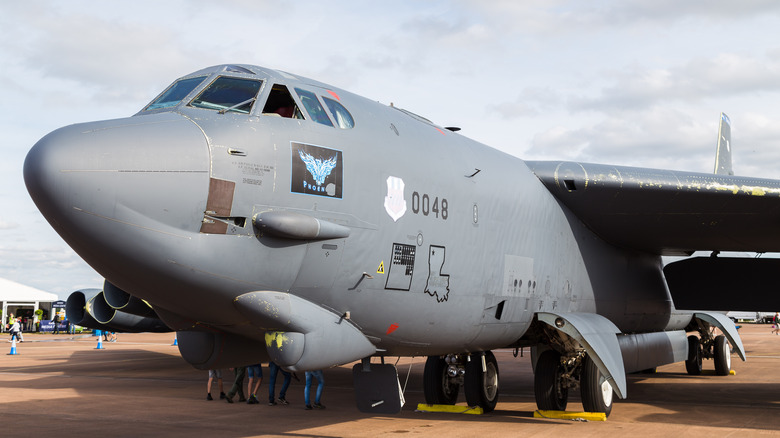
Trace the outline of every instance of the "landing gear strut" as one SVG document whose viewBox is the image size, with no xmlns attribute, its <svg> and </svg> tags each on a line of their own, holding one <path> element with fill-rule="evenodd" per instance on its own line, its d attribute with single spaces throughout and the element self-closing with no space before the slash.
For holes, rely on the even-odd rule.
<svg viewBox="0 0 780 438">
<path fill-rule="evenodd" d="M 714 347 L 714 358 L 716 374 L 722 376 L 729 375 L 731 370 L 731 354 L 729 345 L 724 335 L 720 335 L 715 338 Z"/>
<path fill-rule="evenodd" d="M 702 349 L 698 337 L 694 335 L 690 335 L 688 338 L 688 357 L 685 362 L 686 370 L 689 375 L 700 375 L 702 372 Z"/>
<path fill-rule="evenodd" d="M 584 409 L 588 412 L 601 412 L 609 415 L 612 408 L 614 393 L 612 385 L 600 371 L 594 362 L 584 351 L 572 352 L 564 357 L 556 350 L 546 350 L 539 355 L 534 373 L 534 382 L 537 405 L 540 410 L 557 410 L 561 411 L 566 409 L 569 390 L 579 388 Z"/>
<path fill-rule="evenodd" d="M 581 388 L 581 395 L 583 407 L 586 412 L 603 412 L 607 417 L 611 413 L 613 398 L 613 390 L 612 386 L 594 363 L 590 356 L 586 355 L 583 361 L 580 378 Z"/>
<path fill-rule="evenodd" d="M 497 403 L 499 392 L 499 375 L 497 362 L 492 352 L 488 351 L 481 354 L 472 354 L 470 360 L 466 364 L 466 369 L 464 381 L 464 390 L 467 402 L 471 406 L 479 406 L 483 408 L 484 412 L 489 412 L 493 411 Z"/>
<path fill-rule="evenodd" d="M 568 398 L 568 386 L 565 384 L 563 376 L 564 370 L 561 360 L 561 356 L 556 350 L 547 350 L 540 355 L 534 372 L 534 383 L 535 395 L 537 406 L 540 410 L 553 410 L 562 411 L 566 409 Z"/>
<path fill-rule="evenodd" d="M 694 335 L 688 336 L 688 345 L 689 351 L 688 358 L 685 362 L 688 374 L 693 375 L 700 375 L 702 371 L 702 358 L 713 359 L 714 361 L 716 375 L 723 376 L 729 375 L 731 370 L 731 350 L 726 336 L 720 335 L 713 337 L 713 330 L 706 326 L 700 324 L 699 331 L 701 338 Z"/>
<path fill-rule="evenodd" d="M 461 378 L 457 368 L 448 364 L 446 358 L 435 356 L 429 356 L 426 362 L 423 379 L 424 379 L 424 391 L 425 399 L 427 404 L 439 404 L 454 405 L 457 401 Z"/>
</svg>

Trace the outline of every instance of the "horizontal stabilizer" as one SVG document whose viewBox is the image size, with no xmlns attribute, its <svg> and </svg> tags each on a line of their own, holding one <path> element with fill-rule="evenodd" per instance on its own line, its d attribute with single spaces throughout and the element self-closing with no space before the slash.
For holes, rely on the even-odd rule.
<svg viewBox="0 0 780 438">
<path fill-rule="evenodd" d="M 676 309 L 693 310 L 743 311 L 770 311 L 780 308 L 780 296 L 774 287 L 780 267 L 780 259 L 765 258 L 694 257 L 670 263 L 664 267 L 664 273 Z"/>
</svg>

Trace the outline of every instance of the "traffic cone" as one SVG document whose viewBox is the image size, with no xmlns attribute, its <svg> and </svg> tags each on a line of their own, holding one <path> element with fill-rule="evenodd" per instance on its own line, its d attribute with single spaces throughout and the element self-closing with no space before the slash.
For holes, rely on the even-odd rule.
<svg viewBox="0 0 780 438">
<path fill-rule="evenodd" d="M 10 352 L 8 355 L 17 355 L 16 337 L 15 336 L 12 340 L 12 344 Z"/>
<path fill-rule="evenodd" d="M 96 348 L 94 349 L 104 349 L 103 345 L 102 344 L 102 336 L 100 335 L 98 335 L 98 339 Z"/>
<path fill-rule="evenodd" d="M 177 346 L 178 344 L 177 340 L 177 336 L 175 335 L 174 341 L 172 345 L 173 346 Z"/>
</svg>

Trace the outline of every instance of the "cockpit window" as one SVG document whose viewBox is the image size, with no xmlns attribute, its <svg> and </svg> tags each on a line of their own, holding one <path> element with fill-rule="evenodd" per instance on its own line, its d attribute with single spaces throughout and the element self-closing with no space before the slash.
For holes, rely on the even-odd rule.
<svg viewBox="0 0 780 438">
<path fill-rule="evenodd" d="M 202 77 L 197 77 L 179 80 L 173 84 L 156 99 L 145 108 L 144 111 L 170 107 L 175 106 L 195 88 L 205 80 L 206 76 L 200 76 Z"/>
<path fill-rule="evenodd" d="M 312 120 L 318 123 L 329 126 L 333 126 L 325 111 L 314 93 L 296 87 L 295 90 L 307 112 L 308 112 Z"/>
<path fill-rule="evenodd" d="M 304 117 L 292 97 L 287 87 L 279 84 L 274 84 L 270 92 L 269 96 L 263 111 L 263 115 L 274 115 L 286 118 L 304 119 Z"/>
<path fill-rule="evenodd" d="M 218 78 L 213 82 L 189 104 L 193 107 L 218 110 L 222 113 L 229 111 L 235 111 L 241 113 L 249 113 L 258 93 L 263 81 L 230 77 L 222 77 Z"/>
<path fill-rule="evenodd" d="M 341 129 L 350 129 L 354 127 L 354 120 L 348 110 L 341 104 L 335 100 L 326 97 L 322 97 L 324 102 L 330 111 L 333 118 Z"/>
</svg>

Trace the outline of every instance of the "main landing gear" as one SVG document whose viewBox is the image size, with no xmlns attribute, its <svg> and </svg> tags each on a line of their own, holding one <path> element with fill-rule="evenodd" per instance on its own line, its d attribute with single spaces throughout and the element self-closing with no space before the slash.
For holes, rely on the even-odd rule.
<svg viewBox="0 0 780 438">
<path fill-rule="evenodd" d="M 701 339 L 695 335 L 688 336 L 688 344 L 689 350 L 688 357 L 685 362 L 687 372 L 691 375 L 700 375 L 702 371 L 702 358 L 714 359 L 715 369 L 716 375 L 722 376 L 729 375 L 731 370 L 731 352 L 729 344 L 724 335 L 719 335 L 713 338 L 710 332 L 706 331 L 699 331 L 702 335 Z"/>
<path fill-rule="evenodd" d="M 534 372 L 534 384 L 537 407 L 541 410 L 566 410 L 569 390 L 580 388 L 583 409 L 588 412 L 601 412 L 609 415 L 612 408 L 614 391 L 612 387 L 589 356 L 583 351 L 576 352 L 570 355 L 564 356 L 554 350 L 546 350 L 539 355 Z"/>
<path fill-rule="evenodd" d="M 493 411 L 497 403 L 499 392 L 499 379 L 498 364 L 492 352 L 488 351 L 484 353 L 477 353 L 469 355 L 448 355 L 443 357 L 431 356 L 427 358 L 424 374 L 424 391 L 426 403 L 431 404 L 445 404 L 454 405 L 457 401 L 459 389 L 463 386 L 467 403 L 471 406 L 479 406 L 486 412 Z"/>
</svg>

